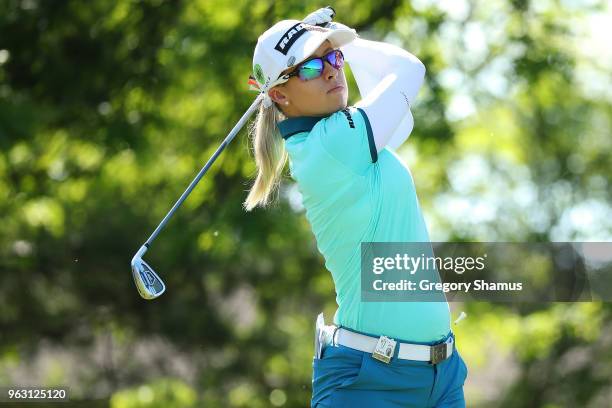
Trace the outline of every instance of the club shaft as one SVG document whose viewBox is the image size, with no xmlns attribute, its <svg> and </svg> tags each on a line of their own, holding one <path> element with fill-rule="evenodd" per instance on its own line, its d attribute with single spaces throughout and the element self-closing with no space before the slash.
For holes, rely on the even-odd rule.
<svg viewBox="0 0 612 408">
<path fill-rule="evenodd" d="M 258 107 L 263 94 L 261 92 L 243 115 L 221 144 L 190 184 L 171 209 L 166 215 L 148 239 L 143 246 L 149 248 L 152 242 L 164 227 L 168 221 L 189 195 L 210 167 L 225 148 L 239 132 L 253 113 Z"/>
</svg>

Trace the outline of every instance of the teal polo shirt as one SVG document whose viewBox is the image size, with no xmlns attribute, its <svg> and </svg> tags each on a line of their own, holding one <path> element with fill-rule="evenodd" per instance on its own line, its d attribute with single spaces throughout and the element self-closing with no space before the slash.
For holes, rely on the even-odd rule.
<svg viewBox="0 0 612 408">
<path fill-rule="evenodd" d="M 307 219 L 315 236 L 318 249 L 325 259 L 325 266 L 331 273 L 335 285 L 338 308 L 334 316 L 334 323 L 365 333 L 387 336 L 405 341 L 428 342 L 440 340 L 446 337 L 450 330 L 450 315 L 448 302 L 361 302 L 361 242 L 429 242 L 429 236 L 419 203 L 410 170 L 392 150 L 385 148 L 377 153 L 369 120 L 362 108 L 350 106 L 324 117 L 292 117 L 277 123 L 289 157 L 290 173 L 302 195 Z"/>
</svg>

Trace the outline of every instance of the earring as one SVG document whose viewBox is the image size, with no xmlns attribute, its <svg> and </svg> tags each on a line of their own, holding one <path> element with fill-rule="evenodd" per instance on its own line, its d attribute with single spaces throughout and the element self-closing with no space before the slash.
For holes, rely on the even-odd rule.
<svg viewBox="0 0 612 408">
<path fill-rule="evenodd" d="M 289 101 L 287 101 L 286 100 L 285 105 L 288 105 L 289 103 Z"/>
</svg>

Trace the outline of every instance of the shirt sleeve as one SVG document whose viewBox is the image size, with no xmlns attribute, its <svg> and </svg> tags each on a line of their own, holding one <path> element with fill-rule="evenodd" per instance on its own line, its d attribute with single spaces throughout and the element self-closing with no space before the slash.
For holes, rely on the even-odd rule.
<svg viewBox="0 0 612 408">
<path fill-rule="evenodd" d="M 374 135 L 375 144 L 378 152 L 386 146 L 395 149 L 405 141 L 411 133 L 414 123 L 410 108 L 424 80 L 425 68 L 421 61 L 407 51 L 394 45 L 382 42 L 370 41 L 359 38 L 342 47 L 347 62 L 350 66 L 363 99 L 355 105 L 368 114 Z M 376 65 L 370 62 L 376 60 Z"/>
<path fill-rule="evenodd" d="M 392 135 L 387 144 L 387 147 L 393 150 L 395 150 L 405 142 L 409 137 L 413 129 L 414 125 L 414 120 L 412 114 L 409 109 L 406 115 L 405 115 L 400 124 L 395 130 Z"/>
<path fill-rule="evenodd" d="M 347 63 L 349 64 L 362 99 L 368 95 L 375 89 L 377 84 L 384 78 L 385 72 L 380 70 L 379 64 L 371 64 L 370 59 L 365 57 L 364 53 L 369 51 L 359 47 L 355 47 L 349 43 L 347 47 Z M 414 126 L 414 119 L 410 109 L 410 107 L 398 126 L 393 132 L 387 143 L 388 148 L 395 150 L 399 147 L 409 138 Z"/>
<path fill-rule="evenodd" d="M 354 172 L 361 174 L 366 172 L 370 166 L 377 162 L 378 156 L 369 119 L 362 109 L 351 106 L 332 114 L 323 121 L 322 132 L 320 139 L 325 151 L 336 160 L 340 162 Z"/>
</svg>

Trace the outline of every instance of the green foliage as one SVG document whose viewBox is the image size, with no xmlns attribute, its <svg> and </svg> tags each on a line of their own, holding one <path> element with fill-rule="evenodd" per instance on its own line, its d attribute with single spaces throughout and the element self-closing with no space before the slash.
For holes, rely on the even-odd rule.
<svg viewBox="0 0 612 408">
<path fill-rule="evenodd" d="M 0 4 L 0 382 L 10 385 L 30 374 L 43 386 L 68 381 L 76 400 L 108 396 L 112 407 L 161 406 L 303 407 L 309 402 L 314 316 L 323 309 L 329 321 L 335 310 L 333 285 L 301 209 L 290 204 L 295 192 L 286 176 L 280 200 L 272 208 L 245 213 L 241 207 L 255 170 L 244 131 L 228 147 L 157 240 L 146 258 L 165 279 L 169 292 L 153 303 L 139 299 L 129 271 L 129 260 L 256 96 L 246 86 L 257 36 L 279 19 L 300 17 L 328 3 L 249 1 L 60 1 L 8 0 Z M 607 56 L 587 52 L 597 41 L 586 33 L 591 18 L 606 10 L 606 2 L 456 1 L 390 1 L 334 2 L 338 20 L 357 29 L 364 38 L 393 41 L 416 54 L 428 67 L 426 83 L 413 110 L 416 124 L 412 136 L 399 152 L 411 168 L 434 240 L 528 241 L 609 240 L 612 235 L 611 147 L 612 110 Z M 466 389 L 470 406 L 599 406 L 612 377 L 609 342 L 611 305 L 597 303 L 511 306 L 472 303 L 460 306 L 470 317 L 456 327 L 458 343 L 471 371 Z M 491 361 L 491 344 L 514 361 L 515 373 L 510 384 L 488 384 L 496 390 L 494 397 L 469 382 Z M 34 369 L 31 361 L 45 349 L 43 340 L 73 355 L 74 359 L 52 352 L 44 368 Z M 350 74 L 350 104 L 360 99 Z M 594 364 L 580 364 L 579 354 Z"/>
<path fill-rule="evenodd" d="M 172 379 L 161 379 L 148 384 L 144 384 L 134 388 L 117 392 L 111 397 L 110 404 L 110 408 L 153 408 L 194 407 L 196 402 L 197 395 L 196 391 L 187 385 L 180 381 Z"/>
</svg>

